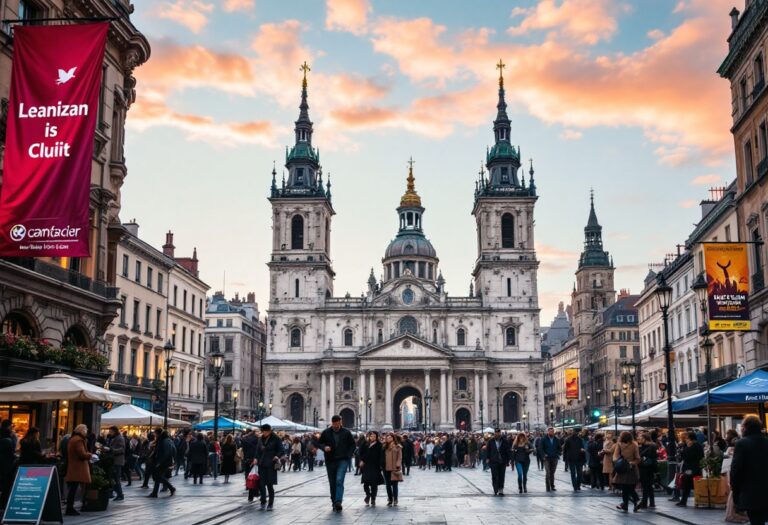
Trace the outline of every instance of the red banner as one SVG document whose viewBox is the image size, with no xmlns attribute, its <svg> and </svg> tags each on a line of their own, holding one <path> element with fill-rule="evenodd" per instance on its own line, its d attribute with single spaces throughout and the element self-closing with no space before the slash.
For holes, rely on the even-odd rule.
<svg viewBox="0 0 768 525">
<path fill-rule="evenodd" d="M 3 178 L 0 190 L 0 256 L 43 256 L 76 257 L 89 256 L 89 198 L 95 125 L 97 119 L 103 60 L 108 23 L 48 26 L 15 26 L 14 31 L 14 52 L 10 91 Z"/>
</svg>

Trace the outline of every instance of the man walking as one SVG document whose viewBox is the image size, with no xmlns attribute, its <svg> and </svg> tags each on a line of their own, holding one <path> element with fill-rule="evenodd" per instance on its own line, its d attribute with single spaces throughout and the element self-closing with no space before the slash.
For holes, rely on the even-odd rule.
<svg viewBox="0 0 768 525">
<path fill-rule="evenodd" d="M 175 487 L 167 479 L 169 469 L 172 467 L 175 455 L 175 448 L 167 430 L 158 429 L 154 431 L 157 444 L 155 448 L 154 475 L 154 487 L 151 493 L 146 497 L 157 498 L 160 485 L 162 484 L 164 488 L 170 491 L 170 496 L 174 495 L 176 491 Z"/>
<path fill-rule="evenodd" d="M 764 525 L 768 520 L 768 466 L 768 438 L 761 431 L 761 421 L 757 416 L 751 415 L 745 418 L 742 424 L 742 438 L 736 442 L 729 477 L 735 505 L 737 509 L 746 511 L 752 525 Z"/>
<path fill-rule="evenodd" d="M 492 480 L 494 495 L 503 496 L 506 466 L 508 465 L 510 457 L 510 446 L 508 440 L 502 436 L 499 427 L 494 430 L 494 437 L 488 442 L 488 457 L 491 470 Z"/>
<path fill-rule="evenodd" d="M 342 511 L 342 505 L 344 490 L 344 481 L 347 470 L 351 468 L 351 458 L 355 451 L 356 445 L 351 432 L 342 426 L 341 417 L 334 414 L 331 419 L 331 426 L 323 431 L 318 442 L 323 447 L 332 503 L 334 511 L 338 512 Z"/>
<path fill-rule="evenodd" d="M 109 428 L 107 446 L 106 450 L 111 451 L 113 455 L 112 477 L 113 479 L 115 496 L 114 501 L 123 501 L 124 497 L 121 483 L 122 471 L 125 464 L 125 454 L 126 444 L 124 438 L 116 425 Z"/>
<path fill-rule="evenodd" d="M 561 442 L 555 435 L 554 428 L 549 427 L 546 436 L 542 437 L 539 443 L 539 451 L 544 461 L 546 481 L 546 492 L 555 491 L 555 474 L 559 457 L 561 452 Z"/>
<path fill-rule="evenodd" d="M 582 481 L 583 459 L 585 454 L 583 441 L 579 435 L 580 429 L 575 428 L 565 441 L 563 454 L 564 460 L 567 464 L 570 472 L 573 489 L 575 491 L 580 491 Z"/>
</svg>

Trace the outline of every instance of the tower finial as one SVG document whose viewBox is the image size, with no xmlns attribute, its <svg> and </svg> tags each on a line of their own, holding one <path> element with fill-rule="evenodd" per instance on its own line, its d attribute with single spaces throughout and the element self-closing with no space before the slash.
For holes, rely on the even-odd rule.
<svg viewBox="0 0 768 525">
<path fill-rule="evenodd" d="M 300 66 L 300 70 L 304 71 L 303 72 L 303 76 L 302 87 L 305 88 L 307 87 L 307 73 L 312 70 L 305 60 L 303 64 Z"/>
<path fill-rule="evenodd" d="M 499 71 L 499 87 L 502 88 L 504 87 L 503 70 L 506 66 L 506 64 L 504 64 L 502 59 L 500 58 L 498 64 L 497 62 L 496 67 Z"/>
<path fill-rule="evenodd" d="M 407 179 L 407 186 L 405 194 L 401 197 L 400 206 L 412 206 L 421 207 L 421 200 L 415 189 L 415 178 L 413 174 L 413 165 L 415 162 L 411 156 L 408 162 L 409 169 Z"/>
</svg>

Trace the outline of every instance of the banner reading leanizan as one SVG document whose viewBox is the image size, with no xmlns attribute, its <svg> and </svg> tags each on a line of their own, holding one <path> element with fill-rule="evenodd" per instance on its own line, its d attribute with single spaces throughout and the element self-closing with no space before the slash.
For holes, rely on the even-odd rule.
<svg viewBox="0 0 768 525">
<path fill-rule="evenodd" d="M 104 51 L 109 23 L 48 26 L 15 26 L 14 31 L 14 51 L 10 90 L 3 178 L 0 190 L 0 256 L 41 256 L 78 257 L 89 256 L 89 198 L 95 126 L 97 117 Z"/>
<path fill-rule="evenodd" d="M 749 272 L 747 250 L 747 245 L 742 243 L 704 243 L 705 264 L 708 290 L 708 306 L 709 326 L 710 330 L 727 331 L 739 331 L 750 330 L 751 326 L 748 306 L 749 284 Z"/>
</svg>

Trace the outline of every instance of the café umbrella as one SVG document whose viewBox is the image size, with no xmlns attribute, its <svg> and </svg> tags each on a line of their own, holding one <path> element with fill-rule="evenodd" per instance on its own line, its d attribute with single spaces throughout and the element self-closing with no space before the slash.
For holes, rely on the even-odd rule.
<svg viewBox="0 0 768 525">
<path fill-rule="evenodd" d="M 768 372 L 760 369 L 730 382 L 711 389 L 709 396 L 712 413 L 716 415 L 742 415 L 751 411 L 756 411 L 764 415 L 766 403 L 768 403 Z M 673 412 L 678 413 L 701 413 L 706 411 L 707 399 L 706 391 L 689 397 L 673 401 Z"/>
<path fill-rule="evenodd" d="M 15 385 L 0 389 L 0 402 L 51 402 L 58 401 L 85 402 L 130 403 L 130 396 L 117 393 L 89 383 L 64 373 L 54 373 L 32 381 Z"/>
<path fill-rule="evenodd" d="M 164 420 L 164 416 L 156 414 L 137 406 L 130 404 L 124 404 L 103 414 L 101 418 L 101 427 L 117 426 L 119 427 L 126 426 L 140 426 L 161 425 Z M 188 427 L 192 425 L 189 422 L 172 418 L 167 418 L 167 425 L 171 427 Z"/>
</svg>

